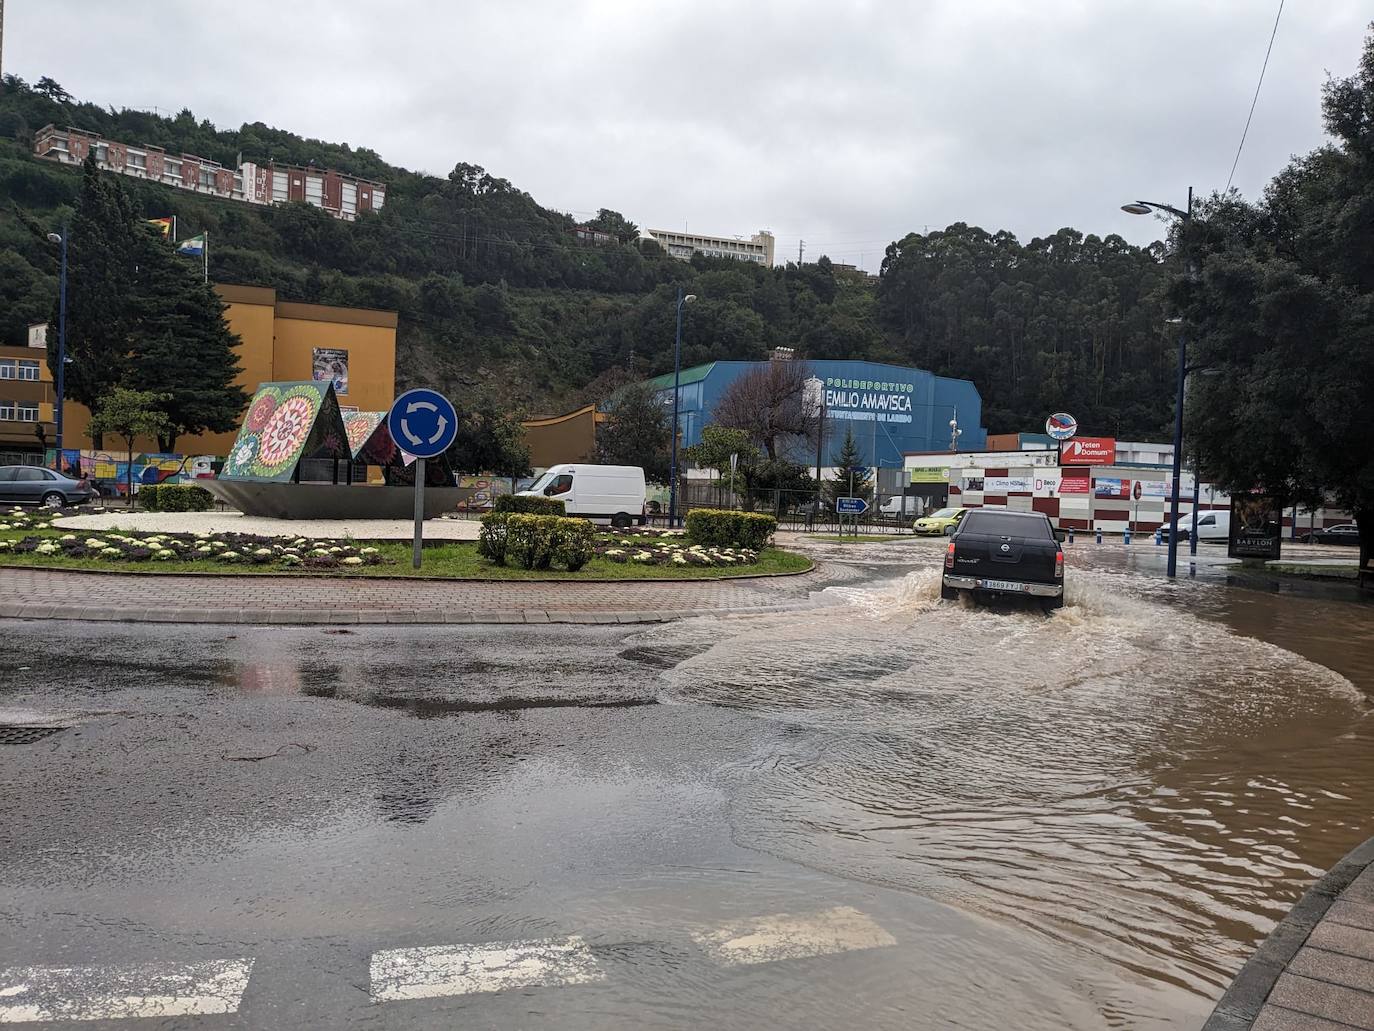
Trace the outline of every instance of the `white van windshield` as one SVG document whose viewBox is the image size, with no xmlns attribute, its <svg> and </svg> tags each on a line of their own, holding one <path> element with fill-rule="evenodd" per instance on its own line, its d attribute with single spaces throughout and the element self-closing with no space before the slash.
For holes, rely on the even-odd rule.
<svg viewBox="0 0 1374 1031">
<path fill-rule="evenodd" d="M 529 487 L 525 488 L 526 491 L 531 493 L 542 492 L 549 484 L 553 478 L 553 472 L 547 471 L 537 478 Z"/>
</svg>

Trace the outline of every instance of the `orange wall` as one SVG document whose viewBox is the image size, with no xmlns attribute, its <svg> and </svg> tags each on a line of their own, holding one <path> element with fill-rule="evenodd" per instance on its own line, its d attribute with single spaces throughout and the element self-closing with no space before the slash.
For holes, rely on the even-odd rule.
<svg viewBox="0 0 1374 1031">
<path fill-rule="evenodd" d="M 236 351 L 242 371 L 236 380 L 250 396 L 262 382 L 312 379 L 313 348 L 343 348 L 349 350 L 349 393 L 338 396 L 341 405 L 367 410 L 388 410 L 395 396 L 395 355 L 397 318 L 396 313 L 278 301 L 272 289 L 218 284 L 216 288 L 227 305 L 224 319 L 240 340 Z M 184 455 L 227 455 L 237 435 L 237 430 L 178 438 L 177 452 Z M 88 431 L 90 412 L 82 405 L 69 401 L 64 406 L 64 448 L 90 448 Z M 156 452 L 156 441 L 138 440 L 134 450 Z M 122 443 L 107 438 L 106 445 L 122 447 Z"/>
</svg>

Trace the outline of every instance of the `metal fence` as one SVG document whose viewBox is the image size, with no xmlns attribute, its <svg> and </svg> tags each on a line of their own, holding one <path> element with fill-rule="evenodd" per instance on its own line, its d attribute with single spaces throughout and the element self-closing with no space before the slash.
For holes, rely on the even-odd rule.
<svg viewBox="0 0 1374 1031">
<path fill-rule="evenodd" d="M 931 508 L 925 499 L 907 495 L 878 493 L 876 497 L 871 493 L 865 498 L 869 503 L 868 511 L 856 518 L 835 513 L 831 491 L 817 491 L 730 490 L 724 481 L 689 481 L 683 484 L 679 494 L 680 518 L 693 508 L 733 509 L 771 514 L 778 519 L 780 529 L 796 531 L 830 533 L 854 530 L 866 534 L 911 534 L 913 522 Z M 667 516 L 666 507 L 653 520 L 656 524 L 666 525 Z"/>
</svg>

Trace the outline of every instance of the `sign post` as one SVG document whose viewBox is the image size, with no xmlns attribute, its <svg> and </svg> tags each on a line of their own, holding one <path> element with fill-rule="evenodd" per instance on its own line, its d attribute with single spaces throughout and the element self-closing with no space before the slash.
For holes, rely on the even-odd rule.
<svg viewBox="0 0 1374 1031">
<path fill-rule="evenodd" d="M 457 412 L 447 398 L 433 390 L 419 388 L 407 391 L 397 398 L 388 413 L 387 426 L 392 439 L 401 450 L 415 458 L 414 523 L 412 564 L 415 569 L 421 568 L 422 554 L 426 459 L 440 455 L 454 442 L 457 430 Z"/>
</svg>

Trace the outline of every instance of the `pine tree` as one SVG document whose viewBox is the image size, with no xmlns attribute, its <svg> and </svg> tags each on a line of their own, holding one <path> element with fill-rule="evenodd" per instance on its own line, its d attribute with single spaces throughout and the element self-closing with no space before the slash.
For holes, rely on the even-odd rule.
<svg viewBox="0 0 1374 1031">
<path fill-rule="evenodd" d="M 179 435 L 234 430 L 249 396 L 234 380 L 241 371 L 233 348 L 238 340 L 223 320 L 224 304 L 203 278 L 198 267 L 177 257 L 159 233 L 140 229 L 138 272 L 131 301 L 133 336 L 129 386 L 161 395 L 167 420 L 158 437 L 161 450 L 173 453 Z"/>
<path fill-rule="evenodd" d="M 872 502 L 872 470 L 866 468 L 863 457 L 853 433 L 852 426 L 847 428 L 846 435 L 840 450 L 831 458 L 836 468 L 834 478 L 826 482 L 826 495 L 833 504 L 836 499 L 842 497 L 860 497 Z M 851 490 L 850 469 L 865 466 L 864 476 L 854 475 Z"/>
<path fill-rule="evenodd" d="M 68 275 L 67 296 L 65 396 L 97 412 L 101 399 L 122 382 L 129 366 L 130 322 L 129 300 L 133 291 L 136 233 L 129 201 L 121 188 L 99 172 L 92 152 L 84 164 L 82 185 L 74 217 L 68 229 Z M 56 349 L 48 349 L 48 363 L 56 375 L 58 355 Z M 51 322 L 56 327 L 60 317 L 55 303 Z M 98 433 L 92 439 L 99 446 Z"/>
</svg>

